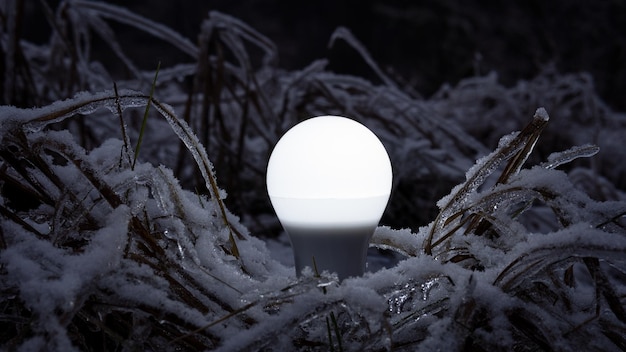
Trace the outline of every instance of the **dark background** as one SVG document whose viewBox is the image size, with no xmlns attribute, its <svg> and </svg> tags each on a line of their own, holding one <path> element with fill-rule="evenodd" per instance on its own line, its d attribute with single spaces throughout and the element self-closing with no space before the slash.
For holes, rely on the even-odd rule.
<svg viewBox="0 0 626 352">
<path fill-rule="evenodd" d="M 296 2 L 287 0 L 265 1 L 223 1 L 211 1 L 213 8 L 236 16 L 257 28 L 276 42 L 286 68 L 299 68 L 316 58 L 328 55 L 338 70 L 347 71 L 359 66 L 349 60 L 342 60 L 341 50 L 327 51 L 326 45 L 333 30 L 340 25 L 348 27 L 359 40 L 363 42 L 381 67 L 391 67 L 420 93 L 428 96 L 446 82 L 453 84 L 463 77 L 496 71 L 504 84 L 511 85 L 521 79 L 530 79 L 547 65 L 554 65 L 560 73 L 586 71 L 594 76 L 598 92 L 616 109 L 626 110 L 626 1 L 573 1 L 569 0 L 551 1 L 465 1 L 461 0 L 397 1 L 370 0 L 366 1 L 324 1 Z M 194 29 L 189 27 L 184 30 L 193 33 Z M 181 8 L 181 17 L 187 11 Z"/>
<path fill-rule="evenodd" d="M 417 1 L 352 0 L 346 1 L 320 0 L 312 1 L 272 0 L 212 0 L 158 1 L 151 0 L 111 1 L 136 13 L 174 28 L 193 41 L 197 38 L 202 21 L 212 9 L 239 18 L 275 42 L 279 51 L 279 66 L 286 69 L 301 69 L 316 58 L 330 58 L 332 70 L 374 78 L 360 57 L 345 44 L 338 44 L 329 49 L 327 44 L 332 33 L 338 26 L 346 26 L 365 45 L 379 65 L 402 83 L 427 97 L 446 83 L 454 84 L 464 77 L 496 71 L 502 83 L 510 86 L 522 79 L 530 79 L 549 66 L 561 73 L 589 71 L 594 78 L 598 93 L 615 110 L 626 111 L 626 0 L 564 0 L 494 1 L 433 0 Z M 124 40 L 132 41 L 132 48 L 142 52 L 138 64 L 144 69 L 153 69 L 158 61 L 171 62 L 178 59 L 174 50 L 165 51 L 155 46 L 143 46 L 139 31 L 130 31 Z M 27 1 L 26 6 L 32 20 L 23 25 L 24 36 L 35 41 L 47 41 L 46 33 L 36 24 L 46 22 L 39 11 L 40 1 Z M 50 7 L 54 9 L 59 1 L 49 1 Z"/>
<path fill-rule="evenodd" d="M 132 1 L 116 0 L 110 2 L 175 29 L 192 41 L 196 41 L 203 21 L 211 11 L 220 11 L 243 21 L 274 42 L 279 53 L 278 67 L 289 70 L 300 70 L 316 59 L 328 58 L 333 71 L 379 80 L 357 52 L 341 40 L 329 49 L 328 41 L 338 26 L 345 26 L 363 43 L 377 63 L 396 80 L 427 98 L 445 84 L 455 84 L 463 78 L 497 72 L 500 81 L 509 87 L 522 80 L 531 79 L 549 67 L 560 73 L 589 72 L 594 78 L 597 92 L 615 110 L 626 111 L 626 0 L 583 1 L 579 0 L 536 1 L 463 1 L 459 0 L 393 1 L 374 0 L 358 1 L 338 1 L 324 0 L 301 2 L 286 0 L 247 0 L 243 1 L 221 0 L 203 1 L 199 0 L 171 1 L 138 0 Z M 160 60 L 165 68 L 184 62 L 197 62 L 169 45 L 160 45 L 159 40 L 136 28 L 108 20 L 124 50 L 141 69 L 154 70 Z M 42 10 L 42 3 L 47 3 L 51 9 L 58 9 L 59 0 L 37 1 L 24 0 L 25 21 L 22 26 L 23 38 L 39 43 L 48 43 L 50 30 Z M 94 55 L 113 72 L 115 81 L 127 73 L 108 45 L 93 34 Z M 551 144 L 549 152 L 570 147 L 567 134 L 556 129 L 550 139 L 565 145 L 554 148 Z M 455 184 L 443 184 L 431 192 L 432 204 Z M 218 179 L 229 180 L 229 168 L 218 167 Z M 619 174 L 610 179 L 623 188 L 624 178 Z M 234 195 L 238 186 L 225 183 L 225 187 Z M 231 203 L 228 208 L 240 214 L 245 213 Z M 432 219 L 436 214 L 424 214 L 423 219 Z M 607 157 L 610 165 L 620 162 Z M 611 142 L 620 148 L 619 140 Z"/>
</svg>

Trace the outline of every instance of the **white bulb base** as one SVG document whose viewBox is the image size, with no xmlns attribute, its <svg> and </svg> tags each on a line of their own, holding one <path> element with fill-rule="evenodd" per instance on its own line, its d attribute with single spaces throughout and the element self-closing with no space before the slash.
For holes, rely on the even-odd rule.
<svg viewBox="0 0 626 352">
<path fill-rule="evenodd" d="M 347 227 L 306 227 L 284 224 L 293 249 L 296 274 L 300 277 L 305 267 L 311 267 L 317 274 L 326 271 L 331 273 L 336 272 L 339 279 L 362 276 L 365 271 L 369 243 L 376 225 L 355 226 Z"/>
</svg>

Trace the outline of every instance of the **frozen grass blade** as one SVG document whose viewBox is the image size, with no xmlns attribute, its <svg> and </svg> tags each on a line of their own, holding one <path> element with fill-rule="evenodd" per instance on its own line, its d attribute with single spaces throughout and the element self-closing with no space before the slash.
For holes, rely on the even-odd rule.
<svg viewBox="0 0 626 352">
<path fill-rule="evenodd" d="M 155 37 L 165 41 L 176 47 L 191 57 L 196 58 L 198 53 L 197 47 L 186 38 L 173 30 L 161 24 L 131 12 L 122 7 L 102 2 L 77 0 L 70 3 L 80 10 L 87 10 L 100 16 L 106 18 L 135 27 Z"/>
<path fill-rule="evenodd" d="M 130 146 L 130 139 L 128 135 L 125 120 L 124 122 L 121 106 L 119 99 L 119 94 L 116 82 L 114 83 L 114 87 L 116 102 L 115 101 L 116 109 L 116 113 L 119 119 L 121 132 L 124 145 L 121 151 L 120 160 L 120 167 L 122 166 L 122 162 L 125 156 L 127 160 L 128 165 L 134 165 L 134 161 L 131 161 Z"/>
<path fill-rule="evenodd" d="M 498 183 L 505 183 L 510 176 L 518 172 L 532 150 L 538 138 L 549 119 L 544 109 L 538 109 L 531 122 L 516 136 L 483 160 L 470 171 L 466 180 L 462 186 L 451 194 L 448 201 L 444 204 L 430 229 L 424 244 L 425 254 L 432 255 L 435 244 L 442 243 L 438 238 L 452 236 L 451 232 L 442 232 L 448 224 L 462 214 L 460 210 L 470 195 L 475 192 L 491 173 L 505 160 L 511 159 L 498 179 Z"/>
<path fill-rule="evenodd" d="M 541 166 L 547 168 L 552 169 L 564 164 L 568 163 L 576 159 L 581 158 L 587 158 L 596 155 L 600 150 L 599 146 L 588 144 L 586 145 L 573 147 L 567 150 L 549 155 L 546 162 L 542 163 Z"/>
<path fill-rule="evenodd" d="M 331 328 L 329 318 L 325 316 L 327 334 L 329 347 L 331 352 L 334 352 L 334 343 L 333 341 Z"/>
<path fill-rule="evenodd" d="M 344 350 L 342 340 L 341 332 L 338 325 L 337 320 L 333 311 L 330 311 L 330 316 L 334 332 L 337 339 L 338 346 L 339 350 L 339 352 L 343 352 Z M 332 345 L 332 341 L 331 339 L 331 343 Z"/>
<path fill-rule="evenodd" d="M 221 197 L 212 166 L 204 149 L 188 126 L 182 120 L 178 119 L 175 113 L 167 106 L 153 99 L 150 101 L 160 113 L 167 119 L 174 131 L 192 153 L 196 162 L 200 168 L 212 197 L 218 205 L 223 222 L 229 232 L 230 249 L 232 255 L 239 259 L 240 254 L 235 237 L 226 212 L 226 208 Z"/>
<path fill-rule="evenodd" d="M 530 155 L 536 144 L 542 132 L 549 120 L 549 117 L 544 108 L 538 108 L 531 123 L 524 128 L 520 133 L 518 137 L 523 138 L 523 143 L 522 147 L 510 160 L 498 179 L 497 184 L 506 184 L 510 177 L 518 173 Z"/>
<path fill-rule="evenodd" d="M 350 30 L 344 27 L 340 27 L 335 30 L 331 36 L 328 46 L 331 48 L 338 39 L 342 39 L 356 50 L 359 54 L 366 62 L 378 77 L 384 82 L 386 86 L 398 89 L 395 83 L 383 72 L 375 61 L 371 56 L 363 44 L 352 34 Z"/>
</svg>

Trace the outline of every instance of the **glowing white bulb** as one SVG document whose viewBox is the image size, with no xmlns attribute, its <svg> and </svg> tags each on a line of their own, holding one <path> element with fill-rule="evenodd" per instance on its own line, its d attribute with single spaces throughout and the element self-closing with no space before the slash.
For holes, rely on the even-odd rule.
<svg viewBox="0 0 626 352">
<path fill-rule="evenodd" d="M 392 182 L 392 171 L 389 157 L 382 143 L 369 129 L 354 120 L 337 116 L 321 116 L 306 120 L 290 129 L 277 143 L 269 159 L 267 174 L 267 186 L 270 199 L 279 219 L 289 236 L 293 247 L 297 274 L 306 266 L 312 266 L 314 258 L 318 270 L 337 271 L 340 278 L 363 274 L 369 240 L 383 213 L 390 195 Z"/>
</svg>

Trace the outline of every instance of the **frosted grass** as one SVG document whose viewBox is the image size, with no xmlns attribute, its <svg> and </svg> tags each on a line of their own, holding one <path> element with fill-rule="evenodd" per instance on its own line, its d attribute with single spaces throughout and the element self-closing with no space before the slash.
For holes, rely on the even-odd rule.
<svg viewBox="0 0 626 352">
<path fill-rule="evenodd" d="M 30 91 L 32 109 L 0 106 L 0 277 L 2 348 L 26 350 L 147 349 L 166 350 L 338 350 L 338 335 L 345 350 L 571 350 L 586 346 L 607 351 L 624 348 L 625 236 L 626 197 L 619 183 L 623 172 L 623 114 L 611 111 L 598 98 L 586 73 L 563 75 L 547 72 L 513 87 L 504 87 L 493 74 L 468 78 L 455 86 L 445 86 L 427 101 L 399 88 L 355 36 L 343 27 L 334 32 L 329 45 L 343 39 L 358 53 L 384 84 L 327 70 L 329 60 L 321 59 L 296 72 L 277 68 L 278 49 L 268 38 L 240 20 L 212 11 L 202 25 L 197 45 L 164 26 L 117 6 L 89 1 L 66 1 L 47 18 L 57 29 L 43 46 L 18 40 L 27 61 L 6 62 L 11 67 L 29 64 L 33 76 L 4 82 L 5 94 Z M 277 223 L 259 203 L 266 198 L 263 175 L 268 154 L 279 136 L 301 119 L 318 114 L 349 115 L 374 130 L 384 143 L 396 169 L 389 214 L 395 226 L 378 226 L 370 244 L 404 258 L 391 267 L 339 282 L 334 273 L 306 271 L 302 277 L 272 257 L 260 233 L 251 233 L 244 221 L 278 233 Z M 154 74 L 137 66 L 108 21 L 123 22 L 189 55 L 191 62 L 161 69 L 142 153 L 134 171 L 130 169 L 127 146 L 138 136 L 138 111 L 148 103 L 146 83 Z M 98 34 L 133 75 L 116 85 L 137 88 L 115 90 L 111 72 L 91 54 L 90 34 Z M 7 23 L 14 23 L 16 12 L 6 12 Z M 229 200 L 241 213 L 233 214 L 225 203 Z M 329 339 L 329 321 L 338 323 Z M 73 62 L 67 44 L 77 52 Z"/>
</svg>

